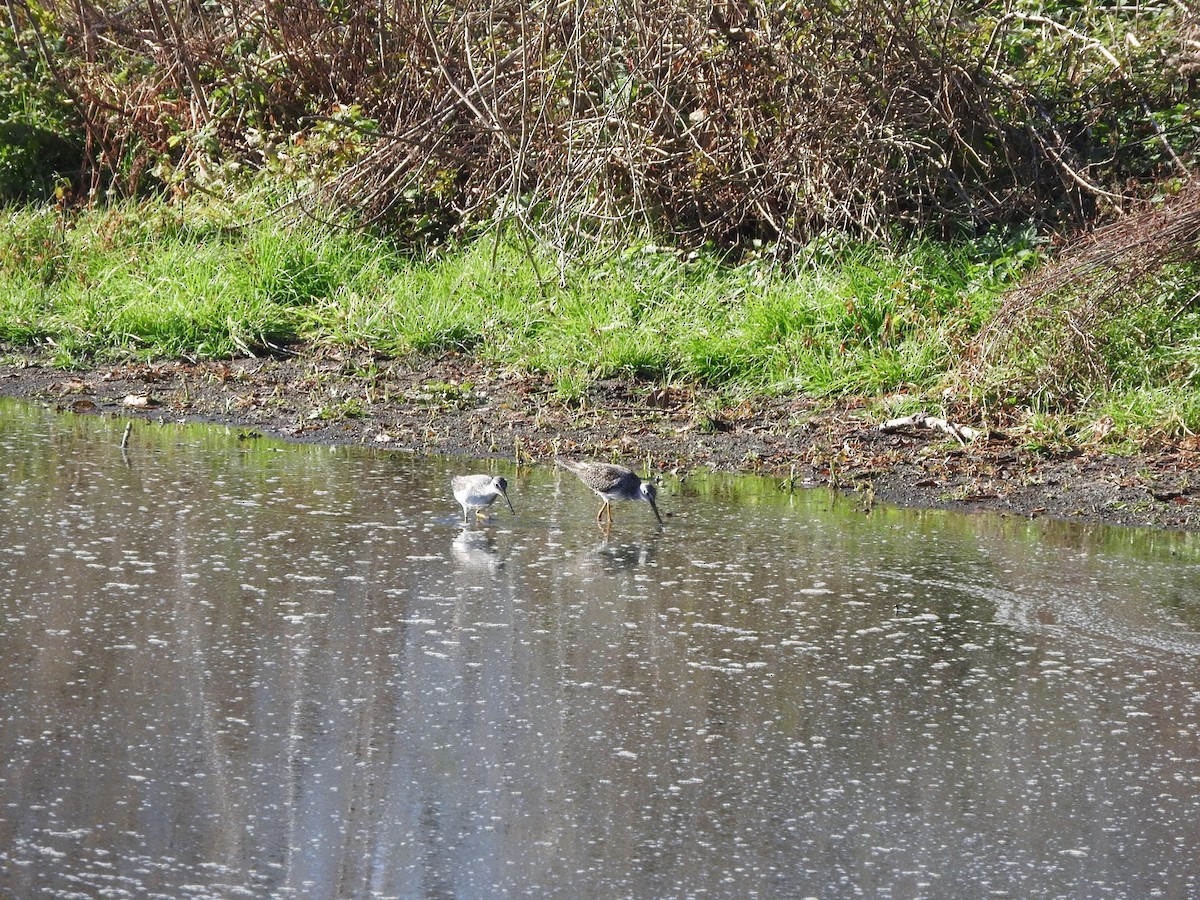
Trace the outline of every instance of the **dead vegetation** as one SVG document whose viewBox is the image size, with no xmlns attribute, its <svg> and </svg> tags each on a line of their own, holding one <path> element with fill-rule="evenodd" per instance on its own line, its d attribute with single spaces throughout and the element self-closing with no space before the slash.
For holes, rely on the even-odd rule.
<svg viewBox="0 0 1200 900">
<path fill-rule="evenodd" d="M 1112 10 L 1050 5 L 1037 14 L 975 10 L 902 0 L 766 4 L 742 0 L 623 0 L 599 5 L 570 0 L 416 3 L 406 0 L 346 4 L 312 0 L 234 0 L 224 5 L 145 0 L 109 9 L 89 0 L 48 0 L 35 18 L 19 0 L 6 0 L 11 18 L 37 27 L 42 50 L 83 116 L 90 151 L 89 196 L 143 190 L 157 179 L 180 189 L 211 188 L 215 170 L 233 160 L 268 167 L 290 158 L 286 174 L 313 181 L 313 191 L 411 239 L 439 240 L 477 224 L 513 223 L 570 253 L 595 237 L 646 225 L 684 244 L 796 247 L 827 230 L 881 239 L 900 229 L 960 232 L 1029 219 L 1082 226 L 1102 207 L 1122 206 L 1130 183 L 1187 168 L 1185 140 L 1149 113 L 1174 106 L 1189 92 L 1195 12 L 1182 3 Z"/>
<path fill-rule="evenodd" d="M 1043 398 L 1069 406 L 1085 384 L 1111 390 L 1115 373 L 1107 344 L 1119 335 L 1120 327 L 1130 327 L 1131 314 L 1140 306 L 1152 306 L 1170 321 L 1200 307 L 1200 294 L 1195 291 L 1195 278 L 1187 278 L 1172 286 L 1168 277 L 1173 268 L 1200 264 L 1200 182 L 1193 181 L 1166 202 L 1147 203 L 1112 224 L 1076 239 L 1049 264 L 1007 294 L 1000 308 L 975 339 L 968 355 L 968 375 L 975 380 L 997 379 L 998 375 L 1024 381 Z"/>
</svg>

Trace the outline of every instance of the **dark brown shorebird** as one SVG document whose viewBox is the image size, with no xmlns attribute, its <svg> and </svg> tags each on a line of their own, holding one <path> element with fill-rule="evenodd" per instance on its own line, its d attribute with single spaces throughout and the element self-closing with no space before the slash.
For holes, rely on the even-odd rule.
<svg viewBox="0 0 1200 900">
<path fill-rule="evenodd" d="M 613 464 L 560 459 L 556 459 L 557 464 L 577 476 L 583 484 L 600 496 L 604 502 L 597 515 L 598 524 L 607 513 L 607 523 L 612 524 L 612 501 L 647 501 L 661 526 L 663 522 L 656 505 L 656 488 L 654 484 L 642 480 L 630 469 Z"/>
<path fill-rule="evenodd" d="M 464 521 L 468 521 L 470 513 L 473 509 L 478 516 L 500 496 L 504 497 L 511 511 L 515 516 L 515 511 L 507 494 L 507 482 L 503 477 L 484 474 L 454 476 L 451 480 L 451 487 L 456 501 L 462 506 Z"/>
</svg>

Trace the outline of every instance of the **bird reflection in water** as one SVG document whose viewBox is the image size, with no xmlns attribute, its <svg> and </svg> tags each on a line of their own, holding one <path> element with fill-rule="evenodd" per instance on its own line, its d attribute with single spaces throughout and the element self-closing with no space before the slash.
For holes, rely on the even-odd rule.
<svg viewBox="0 0 1200 900">
<path fill-rule="evenodd" d="M 452 541 L 451 552 L 456 562 L 463 568 L 495 570 L 504 564 L 497 554 L 495 537 L 488 531 L 463 528 Z"/>
<path fill-rule="evenodd" d="M 613 541 L 607 537 L 597 546 L 596 555 L 606 569 L 612 571 L 630 570 L 654 564 L 660 532 L 649 540 L 637 542 Z"/>
</svg>

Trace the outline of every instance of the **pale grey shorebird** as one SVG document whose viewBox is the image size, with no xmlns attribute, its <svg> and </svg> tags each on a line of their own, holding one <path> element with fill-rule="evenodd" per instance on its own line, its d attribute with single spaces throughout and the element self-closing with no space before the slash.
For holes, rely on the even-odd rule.
<svg viewBox="0 0 1200 900">
<path fill-rule="evenodd" d="M 503 496 L 514 516 L 515 511 L 507 494 L 507 482 L 503 477 L 484 474 L 471 475 L 455 476 L 451 479 L 451 487 L 456 501 L 462 506 L 464 522 L 468 521 L 470 512 L 474 510 L 477 516 L 494 502 L 498 496 Z"/>
<path fill-rule="evenodd" d="M 660 525 L 664 523 L 656 505 L 656 488 L 654 484 L 642 480 L 631 470 L 620 465 L 572 460 L 558 458 L 555 463 L 577 476 L 589 488 L 602 498 L 604 502 L 597 515 L 598 523 L 607 512 L 607 523 L 612 524 L 612 502 L 643 500 L 649 503 Z"/>
</svg>

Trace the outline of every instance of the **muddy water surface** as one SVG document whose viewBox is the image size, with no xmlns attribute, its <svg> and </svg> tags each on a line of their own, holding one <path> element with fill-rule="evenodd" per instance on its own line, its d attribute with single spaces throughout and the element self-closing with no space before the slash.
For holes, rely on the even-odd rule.
<svg viewBox="0 0 1200 900">
<path fill-rule="evenodd" d="M 611 533 L 595 527 L 596 498 L 554 467 L 421 459 L 379 451 L 283 445 L 225 430 L 136 424 L 123 452 L 121 421 L 63 416 L 5 401 L 0 417 L 0 897 L 238 897 L 1194 897 L 1200 894 L 1200 551 L 1197 536 L 862 507 L 823 490 L 789 495 L 767 480 L 709 477 L 667 481 L 660 490 L 663 530 L 645 505 L 618 507 Z M 451 473 L 504 473 L 514 505 L 464 528 L 447 486 Z"/>
</svg>

